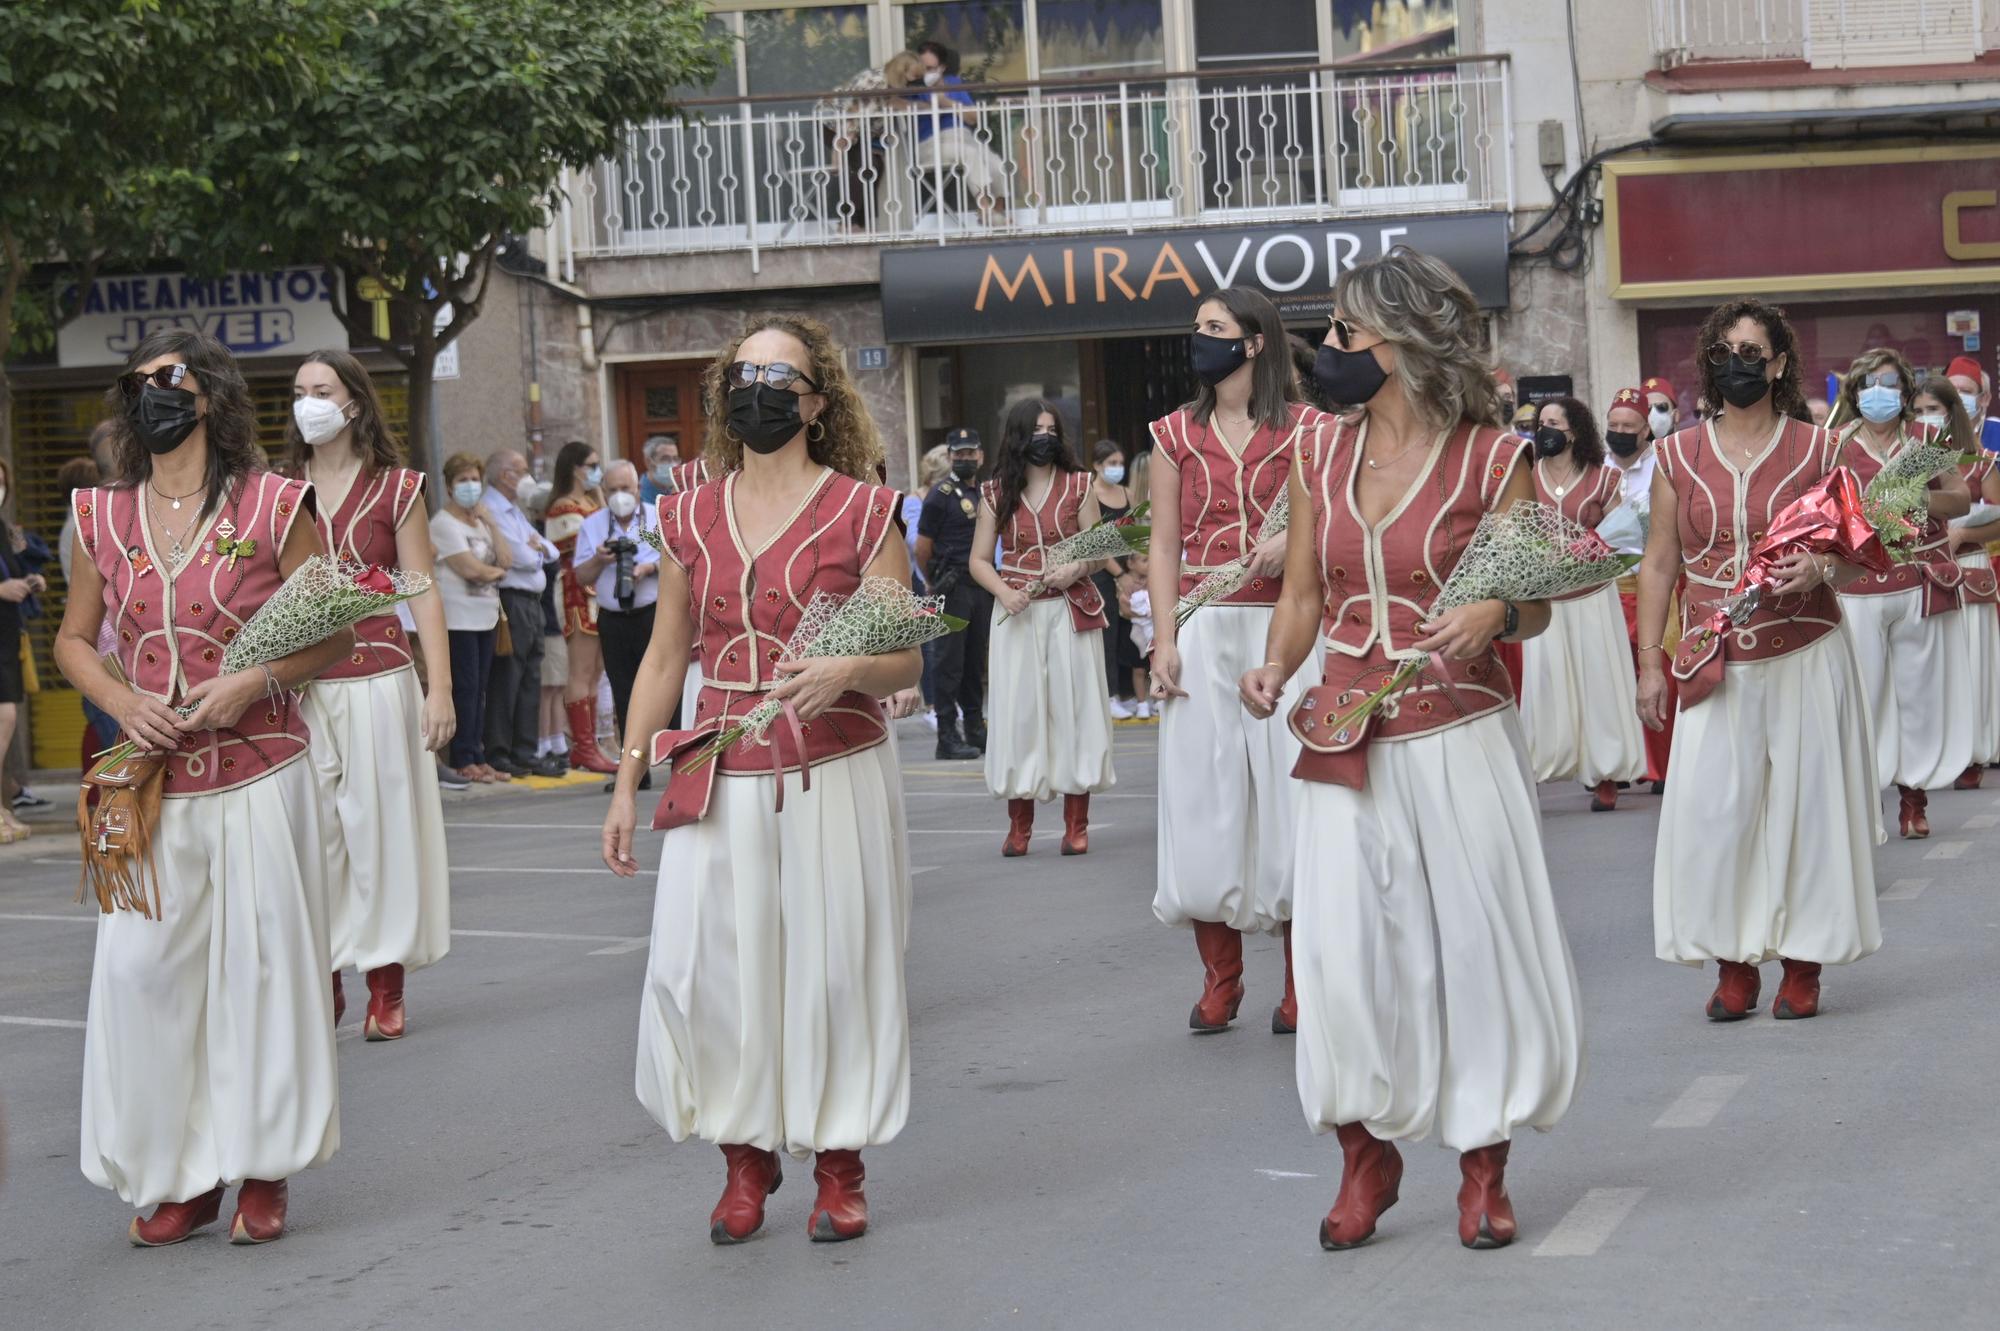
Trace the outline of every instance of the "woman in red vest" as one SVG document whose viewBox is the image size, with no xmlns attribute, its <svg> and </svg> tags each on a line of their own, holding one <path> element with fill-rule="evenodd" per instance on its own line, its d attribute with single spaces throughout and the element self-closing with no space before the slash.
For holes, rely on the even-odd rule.
<svg viewBox="0 0 2000 1331">
<path fill-rule="evenodd" d="M 1779 1018 L 1807 1018 L 1817 1013 L 1821 965 L 1855 961 L 1881 946 L 1871 854 L 1881 835 L 1866 698 L 1834 590 L 1857 572 L 1831 557 L 1801 553 L 1781 561 L 1774 593 L 1746 622 L 1714 638 L 1691 633 L 1711 618 L 1742 572 L 1740 562 L 1777 516 L 1840 464 L 1834 437 L 1810 423 L 1800 383 L 1795 336 L 1782 310 L 1752 299 L 1719 306 L 1704 323 L 1699 340 L 1702 398 L 1725 410 L 1662 441 L 1653 482 L 1648 546 L 1639 572 L 1640 715 L 1654 729 L 1663 724 L 1670 669 L 1681 686 L 1671 780 L 1665 793 L 1655 851 L 1654 906 L 1656 953 L 1661 959 L 1698 967 L 1716 961 L 1720 978 L 1706 1009 L 1712 1021 L 1742 1020 L 1758 1004 L 1761 962 L 1781 959 L 1784 975 L 1772 1012 Z M 1682 578 L 1682 638 L 1671 660 L 1662 644 L 1670 598 Z M 1689 686 L 1718 672 L 1722 677 L 1709 697 Z"/>
<path fill-rule="evenodd" d="M 721 1145 L 728 1178 L 709 1225 L 713 1243 L 740 1243 L 762 1226 L 766 1196 L 780 1186 L 780 1152 L 815 1161 L 818 1194 L 807 1227 L 814 1242 L 858 1238 L 868 1226 L 861 1150 L 894 1139 L 908 1114 L 909 1062 L 904 968 L 910 881 L 899 766 L 880 700 L 918 682 L 921 652 L 786 661 L 785 647 L 816 594 L 852 595 L 867 577 L 910 583 L 908 550 L 895 528 L 900 496 L 872 482 L 883 447 L 825 327 L 803 317 L 760 316 L 709 370 L 707 446 L 722 479 L 661 498 L 660 614 L 628 708 L 628 734 L 652 737 L 672 716 L 692 646 L 698 645 L 704 683 L 688 725 L 700 743 L 772 698 L 792 705 L 797 722 L 778 721 L 761 741 L 744 740 L 693 774 L 671 777 L 658 812 L 665 827 L 638 1049 L 638 1098 L 677 1142 L 693 1134 Z M 645 747 L 626 748 L 604 830 L 604 858 L 615 874 L 632 878 L 636 788 L 650 761 Z"/>
<path fill-rule="evenodd" d="M 291 573 L 322 549 L 310 485 L 264 470 L 253 400 L 230 352 L 207 334 L 177 328 L 149 335 L 135 350 L 111 395 L 118 481 L 72 495 L 77 530 L 72 584 L 55 655 L 64 675 L 145 751 L 169 754 L 152 846 L 162 919 L 117 910 L 99 918 L 85 1041 L 81 1141 L 85 1177 L 154 1214 L 133 1219 L 129 1238 L 141 1247 L 174 1243 L 218 1219 L 225 1187 L 241 1186 L 230 1237 L 245 1245 L 279 1238 L 286 1222 L 288 1176 L 329 1158 L 340 1142 L 318 792 L 296 691 L 353 650 L 348 630 L 270 664 L 224 675 L 223 651 Z M 97 655 L 98 630 L 108 615 L 115 627 L 117 674 Z"/>
<path fill-rule="evenodd" d="M 1394 1142 L 1437 1135 L 1461 1155 L 1458 1236 L 1467 1248 L 1505 1246 L 1517 1233 L 1504 1175 L 1511 1137 L 1522 1128 L 1551 1128 L 1568 1109 L 1581 1068 L 1580 1014 L 1576 980 L 1545 865 L 1537 800 L 1510 680 L 1492 648 L 1496 639 L 1532 638 L 1549 624 L 1547 603 L 1485 600 L 1432 616 L 1428 610 L 1485 515 L 1534 496 L 1524 441 L 1499 427 L 1499 403 L 1484 363 L 1482 314 L 1466 285 L 1441 261 L 1401 248 L 1343 274 L 1333 298 L 1337 314 L 1315 370 L 1325 399 L 1355 408 L 1299 445 L 1290 480 L 1292 540 L 1263 664 L 1242 677 L 1242 697 L 1254 716 L 1273 715 L 1288 680 L 1324 636 L 1324 683 L 1308 690 L 1288 720 L 1302 747 L 1292 910 L 1298 1005 L 1297 1076 L 1307 1118 L 1317 1132 L 1336 1131 L 1345 1157 L 1340 1191 L 1319 1232 L 1328 1250 L 1363 1243 L 1398 1196 L 1403 1164 Z M 1332 724 L 1409 659 L 1429 656 L 1417 683 L 1363 726 Z"/>
</svg>

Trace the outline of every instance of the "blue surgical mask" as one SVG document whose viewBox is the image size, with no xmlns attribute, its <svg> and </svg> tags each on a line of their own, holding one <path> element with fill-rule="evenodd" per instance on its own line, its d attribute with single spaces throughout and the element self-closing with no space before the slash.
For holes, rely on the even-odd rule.
<svg viewBox="0 0 2000 1331">
<path fill-rule="evenodd" d="M 453 484 L 451 492 L 453 500 L 459 507 L 469 509 L 478 503 L 483 494 L 483 484 L 477 480 L 463 480 Z"/>
<path fill-rule="evenodd" d="M 1861 413 L 1869 422 L 1879 424 L 1893 420 L 1901 414 L 1903 403 L 1900 389 L 1884 384 L 1863 386 L 1856 399 Z"/>
<path fill-rule="evenodd" d="M 587 467 L 584 473 L 585 482 L 588 487 L 594 489 L 601 486 L 604 472 L 601 466 Z"/>
<path fill-rule="evenodd" d="M 1968 416 L 1977 422 L 1979 417 L 1977 396 L 1972 393 L 1961 392 L 1959 395 Z"/>
<path fill-rule="evenodd" d="M 668 463 L 662 463 L 650 468 L 650 477 L 656 487 L 662 489 L 669 488 L 672 482 L 674 469 L 674 464 Z"/>
<path fill-rule="evenodd" d="M 1122 484 L 1126 475 L 1126 468 L 1122 465 L 1109 465 L 1104 468 L 1102 474 L 1105 481 L 1109 484 L 1115 485 Z"/>
</svg>

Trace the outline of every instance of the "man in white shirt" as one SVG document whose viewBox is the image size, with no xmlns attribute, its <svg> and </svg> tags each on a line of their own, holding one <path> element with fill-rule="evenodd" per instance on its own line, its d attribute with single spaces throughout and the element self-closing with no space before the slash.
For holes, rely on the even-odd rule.
<svg viewBox="0 0 2000 1331">
<path fill-rule="evenodd" d="M 603 482 L 607 505 L 584 519 L 573 551 L 578 582 L 594 584 L 598 614 L 598 629 L 605 671 L 610 683 L 621 748 L 643 746 L 643 739 L 627 735 L 625 720 L 632 688 L 652 634 L 659 587 L 659 555 L 642 538 L 643 532 L 657 530 L 656 508 L 641 504 L 638 471 L 628 461 L 616 460 L 605 466 Z M 641 788 L 649 786 L 649 773 Z"/>
<path fill-rule="evenodd" d="M 489 696 L 486 745 L 489 765 L 514 776 L 530 775 L 559 776 L 566 774 L 567 762 L 559 755 L 537 756 L 544 621 L 541 596 L 548 577 L 544 566 L 558 558 L 555 548 L 538 532 L 517 504 L 520 486 L 529 474 L 525 457 L 516 450 L 501 450 L 487 458 L 486 490 L 481 502 L 508 546 L 513 561 L 498 586 L 507 625 L 511 655 L 495 659 Z"/>
<path fill-rule="evenodd" d="M 1642 388 L 1624 388 L 1615 395 L 1605 418 L 1605 441 L 1612 460 L 1621 472 L 1622 505 L 1642 514 L 1649 513 L 1652 481 L 1657 467 L 1657 448 L 1660 426 L 1671 430 L 1678 420 L 1671 385 L 1659 378 L 1648 378 Z M 1660 731 L 1645 730 L 1643 735 L 1652 792 L 1664 794 L 1678 690 L 1668 675 L 1669 696 L 1665 728 Z M 1618 589 L 1635 658 L 1640 647 L 1637 636 L 1637 576 L 1628 574 L 1618 580 Z M 1671 615 L 1665 641 L 1676 641 Z M 1662 520 L 1673 521 L 1670 513 Z"/>
</svg>

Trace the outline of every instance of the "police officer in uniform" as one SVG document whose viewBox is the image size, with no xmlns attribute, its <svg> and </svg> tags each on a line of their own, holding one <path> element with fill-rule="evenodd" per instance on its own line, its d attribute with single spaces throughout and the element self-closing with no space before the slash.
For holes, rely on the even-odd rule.
<svg viewBox="0 0 2000 1331">
<path fill-rule="evenodd" d="M 981 439 L 974 430 L 959 427 L 946 436 L 952 473 L 925 496 L 919 519 L 915 556 L 933 594 L 945 597 L 945 613 L 967 620 L 967 630 L 939 639 L 932 689 L 938 721 L 936 758 L 941 759 L 978 759 L 985 748 L 984 691 L 993 596 L 975 583 L 968 570 L 978 507 L 978 479 L 984 460 Z"/>
</svg>

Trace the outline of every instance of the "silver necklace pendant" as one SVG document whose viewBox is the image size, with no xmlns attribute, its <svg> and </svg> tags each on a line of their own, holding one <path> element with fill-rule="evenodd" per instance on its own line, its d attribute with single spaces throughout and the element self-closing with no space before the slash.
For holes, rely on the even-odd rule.
<svg viewBox="0 0 2000 1331">
<path fill-rule="evenodd" d="M 177 498 L 171 500 L 171 506 L 174 511 L 179 511 L 182 506 L 182 501 Z"/>
</svg>

